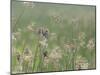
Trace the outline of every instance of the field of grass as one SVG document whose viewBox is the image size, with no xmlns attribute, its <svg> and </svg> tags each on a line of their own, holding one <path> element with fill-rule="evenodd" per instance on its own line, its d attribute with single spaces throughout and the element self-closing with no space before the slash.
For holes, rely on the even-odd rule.
<svg viewBox="0 0 100 75">
<path fill-rule="evenodd" d="M 11 63 L 12 73 L 21 73 L 42 72 L 61 71 L 76 70 L 95 69 L 96 67 L 95 55 L 96 51 L 95 45 L 96 39 L 95 37 L 96 33 L 95 26 L 96 28 L 95 17 L 95 6 L 88 6 L 76 5 L 60 4 L 40 3 L 26 2 L 22 2 L 12 1 L 12 12 L 11 18 L 12 38 L 12 58 Z"/>
</svg>

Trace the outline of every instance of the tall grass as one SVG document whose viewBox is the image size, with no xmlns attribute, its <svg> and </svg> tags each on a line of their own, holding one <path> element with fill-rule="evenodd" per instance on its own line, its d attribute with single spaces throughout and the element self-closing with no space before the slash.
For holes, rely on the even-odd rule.
<svg viewBox="0 0 100 75">
<path fill-rule="evenodd" d="M 96 58 L 95 55 L 96 50 L 95 47 L 96 38 L 95 33 L 96 35 L 95 28 L 95 7 L 93 6 L 89 6 L 69 5 L 58 4 L 40 3 L 32 3 L 28 2 L 24 3 L 25 2 L 19 2 L 13 1 L 12 4 L 12 50 L 12 73 L 22 73 L 39 72 L 58 71 L 72 70 L 91 69 L 95 69 L 96 66 L 94 65 L 96 64 L 95 59 Z M 44 35 L 43 34 L 47 29 L 48 31 L 48 37 L 49 38 L 45 39 L 47 37 L 46 35 L 44 39 Z M 28 48 L 29 53 L 28 53 L 25 55 L 24 53 L 26 48 Z M 44 29 L 42 30 L 43 32 L 39 34 L 38 32 L 40 28 Z"/>
</svg>

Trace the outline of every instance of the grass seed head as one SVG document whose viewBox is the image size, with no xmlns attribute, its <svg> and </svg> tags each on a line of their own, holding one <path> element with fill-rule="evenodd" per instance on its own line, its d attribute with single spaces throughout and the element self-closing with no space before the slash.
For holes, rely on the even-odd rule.
<svg viewBox="0 0 100 75">
<path fill-rule="evenodd" d="M 81 56 L 77 56 L 75 62 L 75 68 L 76 70 L 83 69 L 88 69 L 89 64 L 88 63 L 88 62 L 85 58 Z"/>
<path fill-rule="evenodd" d="M 95 45 L 95 43 L 93 39 L 91 39 L 88 41 L 87 48 L 90 50 L 94 49 Z"/>
</svg>

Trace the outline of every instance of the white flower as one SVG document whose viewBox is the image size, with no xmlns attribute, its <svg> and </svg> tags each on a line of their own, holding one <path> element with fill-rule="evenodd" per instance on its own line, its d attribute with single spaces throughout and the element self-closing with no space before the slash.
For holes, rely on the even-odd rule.
<svg viewBox="0 0 100 75">
<path fill-rule="evenodd" d="M 88 69 L 89 64 L 87 63 L 82 63 L 81 65 L 81 69 Z"/>
<path fill-rule="evenodd" d="M 48 65 L 50 61 L 48 57 L 45 57 L 44 60 L 44 66 L 47 66 Z"/>
<path fill-rule="evenodd" d="M 25 51 L 24 49 L 23 55 L 23 59 L 22 64 L 27 63 L 28 65 L 29 66 L 34 64 L 32 64 L 33 60 L 33 55 L 31 50 L 27 48 L 26 49 Z"/>
<path fill-rule="evenodd" d="M 85 58 L 81 56 L 77 56 L 75 62 L 75 68 L 76 70 L 83 69 L 88 69 L 89 64 L 88 63 L 88 62 Z"/>
<path fill-rule="evenodd" d="M 29 31 L 33 31 L 32 25 L 28 25 L 27 28 Z"/>
<path fill-rule="evenodd" d="M 61 60 L 62 57 L 62 53 L 59 47 L 55 47 L 51 52 L 49 56 L 51 60 L 54 60 L 58 62 L 60 58 Z"/>
<path fill-rule="evenodd" d="M 80 41 L 84 40 L 86 36 L 84 32 L 80 32 L 78 38 Z"/>
<path fill-rule="evenodd" d="M 89 50 L 93 49 L 95 47 L 95 43 L 93 39 L 90 39 L 88 42 L 87 47 Z"/>
<path fill-rule="evenodd" d="M 75 51 L 76 47 L 76 45 L 71 43 L 66 43 L 65 45 L 64 43 L 64 47 L 67 53 L 70 53 Z"/>
</svg>

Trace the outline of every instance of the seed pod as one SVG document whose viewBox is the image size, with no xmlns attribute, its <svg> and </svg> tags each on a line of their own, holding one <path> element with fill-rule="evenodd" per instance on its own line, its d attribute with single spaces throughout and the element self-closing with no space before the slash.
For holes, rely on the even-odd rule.
<svg viewBox="0 0 100 75">
<path fill-rule="evenodd" d="M 46 57 L 48 57 L 48 54 L 46 50 L 44 53 L 43 51 L 43 56 Z"/>
<path fill-rule="evenodd" d="M 44 29 L 43 35 L 47 40 L 48 38 L 48 33 L 49 33 L 47 29 L 45 31 Z"/>
<path fill-rule="evenodd" d="M 16 53 L 16 58 L 18 61 L 19 63 L 20 61 L 21 56 L 19 52 Z"/>
</svg>

